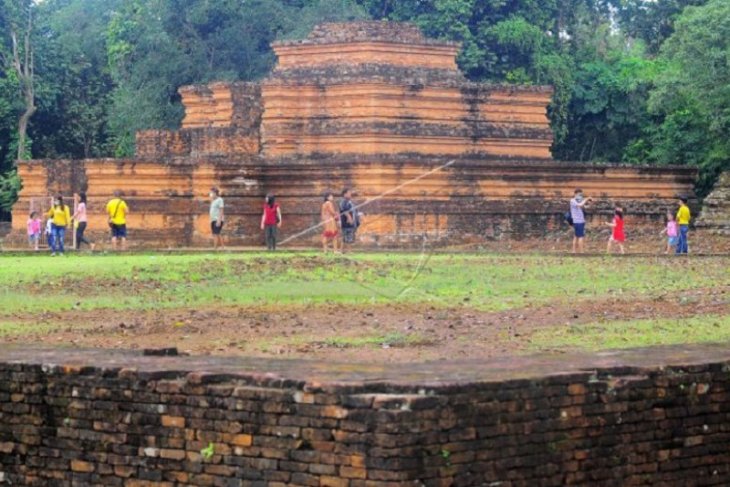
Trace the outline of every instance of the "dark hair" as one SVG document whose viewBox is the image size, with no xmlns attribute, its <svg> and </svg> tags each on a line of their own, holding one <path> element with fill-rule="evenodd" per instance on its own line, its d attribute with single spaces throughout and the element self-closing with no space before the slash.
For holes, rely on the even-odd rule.
<svg viewBox="0 0 730 487">
<path fill-rule="evenodd" d="M 574 195 L 580 193 L 584 192 L 581 190 L 583 189 L 578 188 L 577 187 L 574 191 Z"/>
<path fill-rule="evenodd" d="M 212 187 L 211 190 L 215 195 L 220 195 L 220 191 L 218 187 Z"/>
<path fill-rule="evenodd" d="M 341 195 L 344 196 L 350 191 L 350 188 L 344 188 L 342 191 Z"/>
<path fill-rule="evenodd" d="M 58 205 L 63 206 L 64 206 L 63 197 L 64 196 L 59 195 L 55 197 L 58 203 Z M 56 206 L 55 204 L 54 206 Z"/>
<path fill-rule="evenodd" d="M 79 202 L 85 204 L 87 201 L 87 197 L 85 192 L 81 192 L 80 194 L 79 192 Z"/>
<path fill-rule="evenodd" d="M 332 195 L 332 193 L 330 192 L 326 192 L 324 195 L 324 201 L 328 201 L 328 200 Z"/>
<path fill-rule="evenodd" d="M 119 198 L 123 195 L 122 194 L 121 190 L 117 189 L 115 191 L 114 189 L 113 195 L 114 197 Z"/>
<path fill-rule="evenodd" d="M 685 196 L 680 196 L 679 198 L 681 202 L 686 204 L 688 202 L 688 198 Z"/>
<path fill-rule="evenodd" d="M 35 211 L 31 211 L 29 217 L 32 218 L 37 215 L 37 212 Z"/>
<path fill-rule="evenodd" d="M 623 213 L 621 209 L 620 208 L 616 208 L 615 211 L 615 215 L 623 219 Z"/>
<path fill-rule="evenodd" d="M 267 194 L 266 199 L 266 201 L 270 208 L 273 208 L 274 206 L 275 200 L 275 196 L 272 194 Z"/>
</svg>

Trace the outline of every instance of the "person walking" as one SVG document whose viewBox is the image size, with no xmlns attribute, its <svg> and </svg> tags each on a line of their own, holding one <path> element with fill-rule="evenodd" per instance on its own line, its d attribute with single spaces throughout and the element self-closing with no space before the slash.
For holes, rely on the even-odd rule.
<svg viewBox="0 0 730 487">
<path fill-rule="evenodd" d="M 613 243 L 617 245 L 621 254 L 625 254 L 624 244 L 625 240 L 624 223 L 622 209 L 617 204 L 612 221 L 607 223 L 608 226 L 612 227 L 612 233 L 607 244 L 607 253 L 611 253 Z"/>
<path fill-rule="evenodd" d="M 338 251 L 338 239 L 340 220 L 339 213 L 335 207 L 334 200 L 332 193 L 326 193 L 324 197 L 324 201 L 321 208 L 321 222 L 323 227 L 322 240 L 323 250 L 326 254 L 330 241 L 332 244 L 333 253 Z"/>
<path fill-rule="evenodd" d="M 84 237 L 84 233 L 87 227 L 88 218 L 87 217 L 87 198 L 86 193 L 83 192 L 78 194 L 78 203 L 72 217 L 76 225 L 76 251 L 80 250 L 81 244 L 83 243 L 89 246 L 93 252 L 95 245 Z"/>
<path fill-rule="evenodd" d="M 676 254 L 688 254 L 688 235 L 689 225 L 691 218 L 691 213 L 687 203 L 688 199 L 684 196 L 679 198 L 680 205 L 676 215 L 676 220 L 679 232 L 676 250 Z"/>
<path fill-rule="evenodd" d="M 122 198 L 121 191 L 114 191 L 114 198 L 109 201 L 106 206 L 106 210 L 109 218 L 108 221 L 111 231 L 112 239 L 112 248 L 116 250 L 120 249 L 125 251 L 127 243 L 127 233 L 126 218 L 129 212 L 128 204 Z"/>
<path fill-rule="evenodd" d="M 585 205 L 592 201 L 592 198 L 584 198 L 582 190 L 579 188 L 574 190 L 574 196 L 570 201 L 570 214 L 574 231 L 574 235 L 572 248 L 572 252 L 575 253 L 579 252 L 582 253 L 584 249 L 585 227 L 585 214 L 583 209 Z"/>
<path fill-rule="evenodd" d="M 224 224 L 224 201 L 220 194 L 219 188 L 213 187 L 210 191 L 209 195 L 211 202 L 209 212 L 214 248 L 224 248 L 221 232 Z"/>
<path fill-rule="evenodd" d="M 39 244 L 41 233 L 41 227 L 42 223 L 36 211 L 32 211 L 29 216 L 27 223 L 27 230 L 29 246 L 34 250 L 37 251 L 39 250 Z"/>
<path fill-rule="evenodd" d="M 47 215 L 51 222 L 51 233 L 52 237 L 51 244 L 51 255 L 54 256 L 57 254 L 64 255 L 64 247 L 65 231 L 71 221 L 71 217 L 69 207 L 63 203 L 63 196 L 57 196 L 54 201 L 52 208 L 48 211 Z"/>
<path fill-rule="evenodd" d="M 666 245 L 666 249 L 665 253 L 668 254 L 675 252 L 678 241 L 678 228 L 674 213 L 671 211 L 667 211 L 667 216 L 666 214 L 667 221 L 665 229 L 660 234 L 666 234 L 667 238 Z"/>
<path fill-rule="evenodd" d="M 343 241 L 343 250 L 355 242 L 357 230 L 360 224 L 360 216 L 355 204 L 352 200 L 352 194 L 351 189 L 347 188 L 342 191 L 342 199 L 339 206 Z"/>
<path fill-rule="evenodd" d="M 265 233 L 265 238 L 268 250 L 275 251 L 276 249 L 277 229 L 281 227 L 282 222 L 282 218 L 280 206 L 275 201 L 275 196 L 269 193 L 266 197 L 261 222 L 261 228 Z"/>
</svg>

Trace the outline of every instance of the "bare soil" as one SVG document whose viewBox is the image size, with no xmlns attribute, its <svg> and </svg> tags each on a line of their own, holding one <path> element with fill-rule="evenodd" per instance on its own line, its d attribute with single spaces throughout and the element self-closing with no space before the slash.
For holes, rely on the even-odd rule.
<svg viewBox="0 0 730 487">
<path fill-rule="evenodd" d="M 120 312 L 111 310 L 75 311 L 12 316 L 15 321 L 47 327 L 51 330 L 4 337 L 3 341 L 108 348 L 152 348 L 175 347 L 183 353 L 302 358 L 344 361 L 410 362 L 432 360 L 498 357 L 537 351 L 531 340 L 532 332 L 547 327 L 560 327 L 590 323 L 730 313 L 730 287 L 717 287 L 684 294 L 681 302 L 672 294 L 648 300 L 611 299 L 579 302 L 573 305 L 555 304 L 528 307 L 502 312 L 482 312 L 465 306 L 448 309 L 409 305 L 355 307 L 342 305 L 323 305 L 276 307 L 224 307 Z"/>
</svg>

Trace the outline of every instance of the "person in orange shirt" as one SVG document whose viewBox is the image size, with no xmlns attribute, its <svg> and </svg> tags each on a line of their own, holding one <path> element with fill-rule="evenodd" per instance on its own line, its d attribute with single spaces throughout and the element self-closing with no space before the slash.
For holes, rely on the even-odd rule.
<svg viewBox="0 0 730 487">
<path fill-rule="evenodd" d="M 334 252 L 338 252 L 338 236 L 339 232 L 340 216 L 335 206 L 333 196 L 331 193 L 327 193 L 324 197 L 324 201 L 321 208 L 321 223 L 323 227 L 322 240 L 323 249 L 326 254 L 329 246 L 329 242 L 332 242 L 332 247 Z"/>
</svg>

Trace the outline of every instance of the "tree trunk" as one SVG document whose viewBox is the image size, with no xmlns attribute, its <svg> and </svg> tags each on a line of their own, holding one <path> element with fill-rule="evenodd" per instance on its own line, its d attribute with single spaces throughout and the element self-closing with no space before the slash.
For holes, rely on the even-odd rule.
<svg viewBox="0 0 730 487">
<path fill-rule="evenodd" d="M 23 36 L 23 53 L 21 54 L 18 43 L 17 34 L 14 30 L 11 33 L 13 52 L 13 65 L 18 76 L 21 90 L 25 103 L 25 110 L 19 119 L 18 130 L 18 150 L 17 159 L 21 160 L 25 158 L 28 122 L 37 109 L 34 103 L 34 65 L 32 48 L 30 41 L 32 26 L 32 11 L 29 6 L 27 27 Z"/>
</svg>

